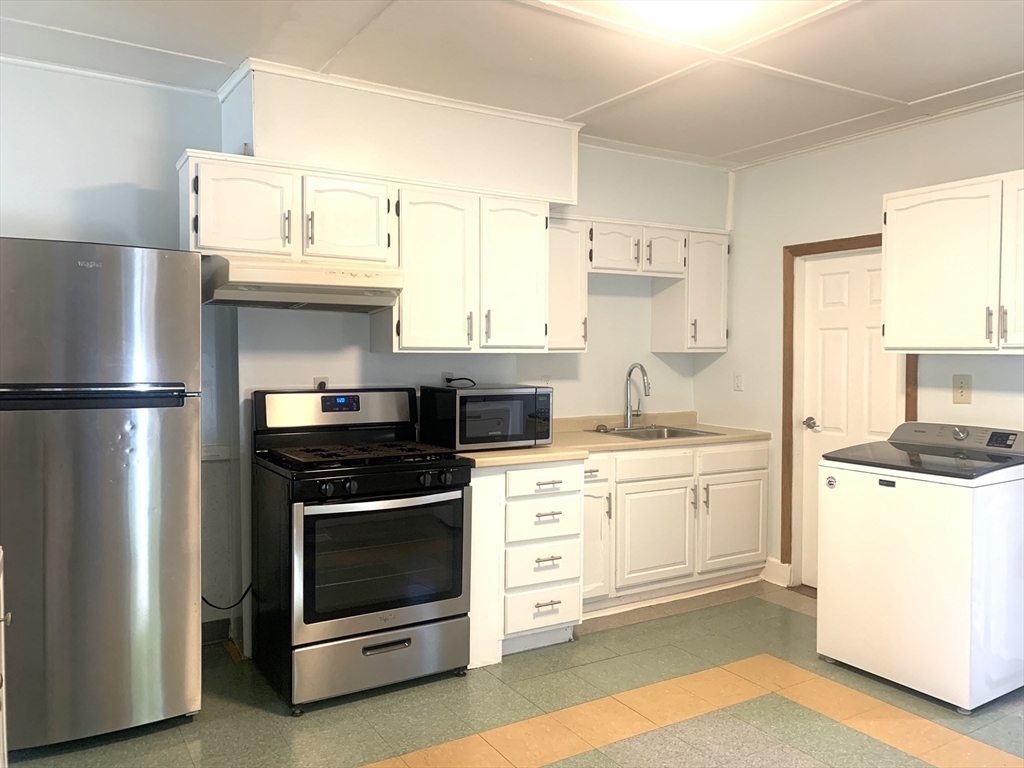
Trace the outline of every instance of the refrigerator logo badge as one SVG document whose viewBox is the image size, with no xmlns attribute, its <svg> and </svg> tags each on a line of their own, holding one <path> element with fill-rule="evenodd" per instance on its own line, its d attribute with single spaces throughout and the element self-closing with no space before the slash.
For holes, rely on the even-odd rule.
<svg viewBox="0 0 1024 768">
<path fill-rule="evenodd" d="M 98 268 L 102 266 L 101 262 L 95 261 L 85 261 L 79 260 L 77 263 L 80 267 L 88 269 Z"/>
<path fill-rule="evenodd" d="M 833 489 L 836 487 L 837 483 L 836 479 L 832 476 L 828 476 L 826 480 L 826 484 L 829 489 Z"/>
</svg>

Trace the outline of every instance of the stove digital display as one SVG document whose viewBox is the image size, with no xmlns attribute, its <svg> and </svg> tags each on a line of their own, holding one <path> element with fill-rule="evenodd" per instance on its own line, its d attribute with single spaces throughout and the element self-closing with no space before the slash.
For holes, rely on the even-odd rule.
<svg viewBox="0 0 1024 768">
<path fill-rule="evenodd" d="M 326 413 L 337 412 L 355 412 L 360 410 L 360 403 L 358 395 L 347 395 L 343 396 L 333 395 L 326 395 L 321 397 L 321 410 Z"/>
</svg>

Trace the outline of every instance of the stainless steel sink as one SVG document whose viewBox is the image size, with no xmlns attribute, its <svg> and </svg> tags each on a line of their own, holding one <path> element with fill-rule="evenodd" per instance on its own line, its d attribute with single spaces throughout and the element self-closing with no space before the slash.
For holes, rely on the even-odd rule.
<svg viewBox="0 0 1024 768">
<path fill-rule="evenodd" d="M 720 433 L 685 428 L 650 425 L 652 426 L 626 428 L 622 427 L 612 428 L 598 428 L 592 431 L 605 434 L 613 434 L 640 440 L 656 440 L 710 436 L 720 436 Z"/>
</svg>

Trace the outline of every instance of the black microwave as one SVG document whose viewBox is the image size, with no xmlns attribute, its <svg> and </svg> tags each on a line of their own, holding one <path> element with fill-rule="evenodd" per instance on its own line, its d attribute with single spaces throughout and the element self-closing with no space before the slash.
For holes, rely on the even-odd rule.
<svg viewBox="0 0 1024 768">
<path fill-rule="evenodd" d="M 476 450 L 528 447 L 552 443 L 551 411 L 553 392 L 551 387 L 511 386 L 480 386 L 469 388 L 457 388 L 424 386 L 420 388 L 420 432 L 419 439 L 423 442 L 458 450 Z"/>
</svg>

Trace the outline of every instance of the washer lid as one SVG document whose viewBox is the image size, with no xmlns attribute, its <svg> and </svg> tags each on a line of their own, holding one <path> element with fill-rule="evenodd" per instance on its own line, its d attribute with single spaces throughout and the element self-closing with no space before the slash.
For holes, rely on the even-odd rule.
<svg viewBox="0 0 1024 768">
<path fill-rule="evenodd" d="M 824 454 L 823 459 L 886 469 L 905 471 L 963 479 L 973 479 L 997 470 L 1024 464 L 1024 456 L 1011 453 L 1003 453 L 981 450 L 885 441 L 881 441 L 853 446 Z"/>
</svg>

